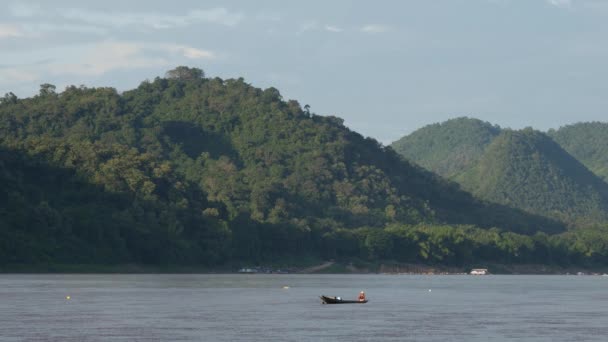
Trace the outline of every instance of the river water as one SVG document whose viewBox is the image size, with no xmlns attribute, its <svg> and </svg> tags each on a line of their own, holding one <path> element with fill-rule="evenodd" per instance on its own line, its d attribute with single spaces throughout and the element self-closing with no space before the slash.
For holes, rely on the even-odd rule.
<svg viewBox="0 0 608 342">
<path fill-rule="evenodd" d="M 608 341 L 608 277 L 594 276 L 494 276 L 336 275 L 158 275 L 6 275 L 0 275 L 0 341 L 379 341 Z M 322 294 L 354 299 L 360 290 L 365 290 L 370 302 L 366 304 L 340 305 L 321 305 L 318 296 Z"/>
</svg>

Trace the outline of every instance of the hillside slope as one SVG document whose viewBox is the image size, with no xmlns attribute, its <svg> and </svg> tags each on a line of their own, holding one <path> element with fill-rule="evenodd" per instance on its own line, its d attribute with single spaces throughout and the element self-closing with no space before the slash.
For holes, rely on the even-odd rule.
<svg viewBox="0 0 608 342">
<path fill-rule="evenodd" d="M 400 154 L 408 159 L 413 161 L 427 169 L 447 178 L 451 178 L 473 167 L 483 154 L 485 149 L 500 132 L 500 127 L 473 118 L 461 117 L 439 123 L 428 125 L 392 143 L 391 147 Z"/>
<path fill-rule="evenodd" d="M 585 123 L 578 123 L 561 127 L 557 130 L 551 130 L 547 133 L 569 153 L 576 158 L 588 168 L 606 181 L 608 181 L 608 123 L 602 122 L 587 122 Z"/>
</svg>

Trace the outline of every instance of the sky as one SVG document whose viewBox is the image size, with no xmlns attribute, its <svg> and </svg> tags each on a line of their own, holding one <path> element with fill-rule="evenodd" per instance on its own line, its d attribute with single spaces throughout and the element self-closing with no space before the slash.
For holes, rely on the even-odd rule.
<svg viewBox="0 0 608 342">
<path fill-rule="evenodd" d="M 202 68 L 208 77 L 243 78 L 255 87 L 279 89 L 284 98 L 297 100 L 317 114 L 340 116 L 351 129 L 387 144 L 425 125 L 460 116 L 474 117 L 510 128 L 532 127 L 545 130 L 580 121 L 606 121 L 608 117 L 608 0 L 475 0 L 329 1 L 123 1 L 108 0 L 102 1 L 20 1 L 0 0 L 0 94 L 12 92 L 22 98 L 37 94 L 40 84 L 51 83 L 60 91 L 69 85 L 110 86 L 122 91 L 137 87 L 143 80 L 152 79 L 179 65 Z"/>
</svg>

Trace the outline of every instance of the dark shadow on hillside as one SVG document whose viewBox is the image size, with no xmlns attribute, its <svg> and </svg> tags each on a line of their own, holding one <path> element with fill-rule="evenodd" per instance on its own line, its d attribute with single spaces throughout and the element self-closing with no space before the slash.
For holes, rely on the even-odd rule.
<svg viewBox="0 0 608 342">
<path fill-rule="evenodd" d="M 185 265 L 212 266 L 227 262 L 231 258 L 272 260 L 275 256 L 292 256 L 310 252 L 310 240 L 307 234 L 289 225 L 277 225 L 255 222 L 247 215 L 242 215 L 228 223 L 232 233 L 231 242 L 222 234 L 226 226 L 216 220 L 224 217 L 201 219 L 199 205 L 169 212 L 173 206 L 162 200 L 148 201 L 137 197 L 132 193 L 120 193 L 110 192 L 78 175 L 74 169 L 51 165 L 41 156 L 32 156 L 22 151 L 0 147 L 0 237 L 0 272 L 11 265 L 30 265 L 42 270 L 52 271 L 55 265 L 79 264 L 86 270 L 87 265 Z M 220 206 L 220 212 L 224 211 L 221 204 L 206 202 L 206 196 L 197 189 L 189 189 L 191 203 L 199 202 L 203 207 Z M 173 233 L 168 226 L 176 222 L 180 222 L 184 230 L 180 233 Z M 224 253 L 235 253 L 231 257 Z"/>
<path fill-rule="evenodd" d="M 214 220 L 202 218 L 193 214 L 199 212 L 201 208 L 172 209 L 171 204 L 162 199 L 145 200 L 129 192 L 120 193 L 110 192 L 78 175 L 75 170 L 51 165 L 42 156 L 31 156 L 22 151 L 12 150 L 0 146 L 0 227 L 0 265 L 48 265 L 51 270 L 53 264 L 89 264 L 104 265 L 133 263 L 154 265 L 175 263 L 203 265 L 217 261 L 218 255 L 210 254 L 216 243 Z M 182 224 L 183 231 L 170 230 L 171 223 Z M 194 200 L 203 201 L 197 194 Z"/>
<path fill-rule="evenodd" d="M 167 121 L 162 123 L 163 129 L 163 133 L 166 134 L 173 143 L 181 145 L 183 150 L 189 157 L 194 159 L 204 152 L 208 152 L 213 160 L 221 156 L 227 156 L 234 160 L 239 155 L 231 144 L 230 140 L 223 135 L 218 133 L 204 130 L 199 126 L 193 123 L 182 121 Z"/>
</svg>

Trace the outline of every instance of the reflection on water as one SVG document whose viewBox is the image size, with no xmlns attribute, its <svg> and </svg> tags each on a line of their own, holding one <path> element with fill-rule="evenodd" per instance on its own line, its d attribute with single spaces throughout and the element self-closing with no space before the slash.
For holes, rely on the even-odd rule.
<svg viewBox="0 0 608 342">
<path fill-rule="evenodd" d="M 379 340 L 408 341 L 507 341 L 514 340 L 537 341 L 607 341 L 608 331 L 608 277 L 546 276 L 493 276 L 331 275 L 238 275 L 0 275 L 0 341 L 40 340 L 45 341 L 239 341 L 374 341 Z M 321 305 L 318 296 L 323 294 L 355 299 L 361 289 L 365 291 L 370 302 L 362 305 Z"/>
</svg>

